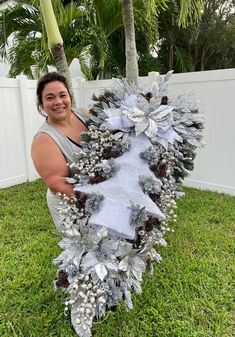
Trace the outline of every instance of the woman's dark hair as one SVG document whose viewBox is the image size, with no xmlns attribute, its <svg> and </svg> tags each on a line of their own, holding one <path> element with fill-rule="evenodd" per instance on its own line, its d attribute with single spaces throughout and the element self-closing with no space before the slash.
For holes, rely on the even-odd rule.
<svg viewBox="0 0 235 337">
<path fill-rule="evenodd" d="M 41 108 L 42 104 L 42 93 L 46 85 L 49 83 L 57 81 L 63 83 L 68 92 L 69 95 L 72 101 L 72 98 L 69 90 L 67 81 L 65 77 L 61 75 L 56 72 L 50 72 L 43 76 L 38 80 L 36 92 L 37 98 L 37 108 L 40 114 L 44 116 L 45 118 L 45 116 L 42 112 Z"/>
</svg>

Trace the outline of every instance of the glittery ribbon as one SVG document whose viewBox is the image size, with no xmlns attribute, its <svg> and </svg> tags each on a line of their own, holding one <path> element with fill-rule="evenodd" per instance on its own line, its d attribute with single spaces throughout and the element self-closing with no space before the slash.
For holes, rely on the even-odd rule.
<svg viewBox="0 0 235 337">
<path fill-rule="evenodd" d="M 173 144 L 174 140 L 182 142 L 182 138 L 176 133 L 172 126 L 173 120 L 173 115 L 172 111 L 174 107 L 167 105 L 160 105 L 156 110 L 149 112 L 145 112 L 141 110 L 137 107 L 137 99 L 136 95 L 132 94 L 124 101 L 120 109 L 109 109 L 106 112 L 109 118 L 106 120 L 109 128 L 112 130 L 120 129 L 121 130 L 125 130 L 134 127 L 136 136 L 140 135 L 141 133 L 145 133 L 149 138 L 153 138 L 156 136 L 165 139 L 170 143 Z"/>
</svg>

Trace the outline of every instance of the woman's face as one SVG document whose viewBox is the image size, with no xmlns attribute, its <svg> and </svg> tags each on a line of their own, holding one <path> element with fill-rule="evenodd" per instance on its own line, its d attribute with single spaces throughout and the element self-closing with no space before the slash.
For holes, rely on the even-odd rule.
<svg viewBox="0 0 235 337">
<path fill-rule="evenodd" d="M 58 81 L 54 81 L 47 84 L 45 86 L 42 92 L 42 106 L 43 110 L 47 113 L 48 117 L 48 121 L 55 122 L 63 120 L 71 113 L 71 99 L 67 90 L 63 83 Z"/>
</svg>

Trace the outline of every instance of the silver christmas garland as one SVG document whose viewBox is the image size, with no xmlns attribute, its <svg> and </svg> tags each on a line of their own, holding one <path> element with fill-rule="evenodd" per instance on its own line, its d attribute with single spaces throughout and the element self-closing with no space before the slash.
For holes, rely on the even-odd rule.
<svg viewBox="0 0 235 337">
<path fill-rule="evenodd" d="M 59 244 L 63 251 L 55 261 L 59 268 L 55 284 L 57 288 L 63 288 L 69 296 L 65 303 L 65 313 L 70 307 L 72 324 L 77 334 L 82 337 L 88 337 L 92 335 L 91 329 L 94 318 L 99 318 L 105 315 L 106 311 L 115 307 L 124 299 L 127 310 L 133 307 L 131 296 L 132 291 L 141 292 L 142 274 L 146 271 L 153 272 L 153 261 L 161 262 L 161 257 L 156 250 L 157 245 L 167 245 L 163 235 L 170 230 L 170 223 L 178 218 L 175 213 L 177 198 L 182 196 L 181 188 L 183 179 L 193 168 L 196 148 L 202 146 L 203 115 L 199 113 L 197 102 L 190 98 L 182 96 L 172 99 L 167 97 L 168 80 L 173 72 L 169 72 L 162 81 L 160 75 L 158 82 L 154 83 L 149 91 L 144 92 L 140 85 L 134 87 L 121 80 L 113 79 L 113 89 L 95 98 L 96 102 L 91 110 L 92 114 L 87 122 L 88 130 L 82 136 L 81 151 L 74 155 L 74 162 L 71 166 L 75 176 L 67 181 L 74 185 L 75 196 L 72 204 L 65 195 L 60 210 L 62 217 L 60 225 L 63 238 Z"/>
</svg>

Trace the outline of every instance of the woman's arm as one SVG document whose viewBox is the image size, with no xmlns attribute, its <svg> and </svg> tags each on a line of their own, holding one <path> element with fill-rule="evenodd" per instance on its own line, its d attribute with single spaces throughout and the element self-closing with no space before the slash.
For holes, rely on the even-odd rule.
<svg viewBox="0 0 235 337">
<path fill-rule="evenodd" d="M 53 140 L 50 136 L 44 133 L 39 133 L 34 139 L 32 145 L 32 149 L 31 153 L 33 162 L 36 169 L 39 174 L 45 182 L 50 189 L 55 193 L 60 192 L 70 197 L 74 194 L 72 185 L 71 185 L 66 182 L 66 178 L 69 174 L 69 169 L 62 153 L 57 144 Z"/>
</svg>

